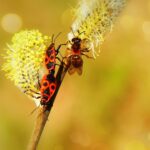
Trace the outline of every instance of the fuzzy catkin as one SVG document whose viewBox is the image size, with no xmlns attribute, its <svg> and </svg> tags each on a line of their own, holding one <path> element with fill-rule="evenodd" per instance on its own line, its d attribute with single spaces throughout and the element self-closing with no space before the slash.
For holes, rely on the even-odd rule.
<svg viewBox="0 0 150 150">
<path fill-rule="evenodd" d="M 37 30 L 23 30 L 13 36 L 11 44 L 7 45 L 6 53 L 4 57 L 5 58 L 5 62 L 2 68 L 6 73 L 7 77 L 11 79 L 15 84 L 18 87 L 24 92 L 28 95 L 32 96 L 39 92 L 38 79 L 39 81 L 42 72 L 40 71 L 44 68 L 43 66 L 43 62 L 46 50 L 50 42 L 51 37 L 43 35 Z"/>
<path fill-rule="evenodd" d="M 124 6 L 126 2 L 126 0 L 80 0 L 78 6 L 74 11 L 75 13 L 75 19 L 72 25 L 72 29 L 74 33 L 70 32 L 68 35 L 69 40 L 70 40 L 75 36 L 77 36 L 82 39 L 89 39 L 91 43 L 93 52 L 93 56 L 95 57 L 97 52 L 96 53 L 96 48 L 102 44 L 107 34 L 107 33 L 111 32 L 112 28 L 117 16 L 118 16 Z"/>
</svg>

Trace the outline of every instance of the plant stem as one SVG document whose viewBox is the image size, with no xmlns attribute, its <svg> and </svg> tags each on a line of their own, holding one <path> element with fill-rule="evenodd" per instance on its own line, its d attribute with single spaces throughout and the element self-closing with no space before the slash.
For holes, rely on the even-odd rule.
<svg viewBox="0 0 150 150">
<path fill-rule="evenodd" d="M 58 92 L 62 82 L 68 69 L 67 67 L 64 67 L 64 63 L 62 62 L 57 73 L 56 77 L 57 85 L 56 90 L 53 96 L 52 96 L 49 104 L 38 108 L 38 111 L 36 120 L 32 136 L 31 135 L 31 139 L 29 143 L 28 150 L 36 150 L 37 147 L 42 134 L 44 128 L 48 119 L 48 117 L 50 113 L 52 107 Z"/>
<path fill-rule="evenodd" d="M 38 144 L 44 128 L 49 115 L 50 111 L 46 110 L 44 107 L 40 107 L 38 110 L 38 112 L 34 128 L 33 132 L 29 145 L 28 150 L 36 150 Z"/>
</svg>

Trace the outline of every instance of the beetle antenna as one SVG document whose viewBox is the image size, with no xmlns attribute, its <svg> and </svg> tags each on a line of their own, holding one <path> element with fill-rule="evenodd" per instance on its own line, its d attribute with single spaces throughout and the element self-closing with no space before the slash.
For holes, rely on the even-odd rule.
<svg viewBox="0 0 150 150">
<path fill-rule="evenodd" d="M 54 40 L 54 33 L 52 36 L 52 44 Z"/>
<path fill-rule="evenodd" d="M 54 44 L 57 38 L 58 38 L 61 33 L 60 31 L 56 36 L 54 40 Z"/>
</svg>

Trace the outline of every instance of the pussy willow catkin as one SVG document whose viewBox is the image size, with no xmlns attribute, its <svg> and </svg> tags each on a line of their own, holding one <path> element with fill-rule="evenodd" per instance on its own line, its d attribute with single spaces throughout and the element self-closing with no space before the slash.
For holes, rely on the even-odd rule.
<svg viewBox="0 0 150 150">
<path fill-rule="evenodd" d="M 109 33 L 112 29 L 112 28 L 117 16 L 118 16 L 125 4 L 126 0 L 80 0 L 77 8 L 75 10 L 74 8 L 75 19 L 72 25 L 72 29 L 74 33 L 70 32 L 67 37 L 71 40 L 74 36 L 77 36 L 81 38 L 81 39 L 85 39 L 85 38 L 89 39 L 91 43 L 91 47 L 93 54 L 94 58 L 96 55 L 96 48 L 101 45 L 105 38 L 108 32 Z"/>
<path fill-rule="evenodd" d="M 6 50 L 6 54 L 4 57 L 6 62 L 4 63 L 3 68 L 6 72 L 7 77 L 14 81 L 15 85 L 19 87 L 23 92 L 27 92 L 29 94 L 27 95 L 34 94 L 31 91 L 39 92 L 38 80 L 39 80 L 42 68 L 43 68 L 43 61 L 47 47 L 49 46 L 50 41 L 51 41 L 49 36 L 45 36 L 41 34 L 38 30 L 25 30 L 15 34 L 12 39 L 12 43 L 8 45 Z"/>
</svg>

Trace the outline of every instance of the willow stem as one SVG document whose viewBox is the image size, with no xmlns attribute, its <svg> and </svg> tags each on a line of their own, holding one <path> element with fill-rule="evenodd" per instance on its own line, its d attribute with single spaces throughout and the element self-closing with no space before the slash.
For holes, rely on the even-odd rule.
<svg viewBox="0 0 150 150">
<path fill-rule="evenodd" d="M 49 104 L 45 106 L 39 107 L 38 110 L 37 116 L 34 128 L 33 133 L 31 137 L 31 139 L 29 143 L 28 150 L 36 150 L 37 147 L 41 137 L 43 131 L 47 121 L 52 107 L 58 92 L 62 82 L 64 78 L 68 68 L 64 67 L 64 63 L 62 62 L 57 73 L 56 77 L 57 85 L 56 90 L 53 96 L 52 96 Z"/>
<path fill-rule="evenodd" d="M 38 109 L 38 113 L 35 124 L 33 132 L 29 145 L 28 150 L 36 150 L 38 144 L 44 128 L 49 115 L 50 111 L 45 110 L 44 107 L 42 107 Z"/>
</svg>

